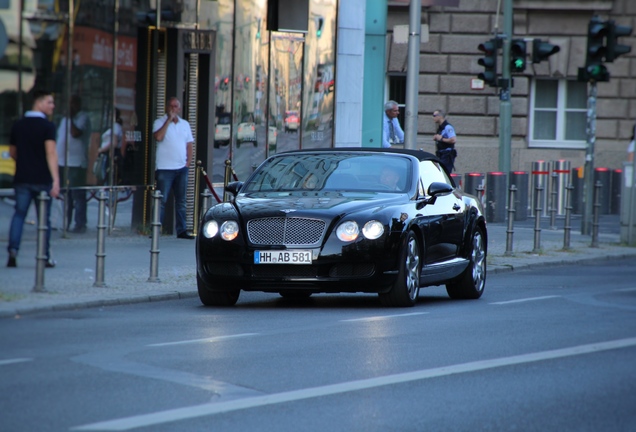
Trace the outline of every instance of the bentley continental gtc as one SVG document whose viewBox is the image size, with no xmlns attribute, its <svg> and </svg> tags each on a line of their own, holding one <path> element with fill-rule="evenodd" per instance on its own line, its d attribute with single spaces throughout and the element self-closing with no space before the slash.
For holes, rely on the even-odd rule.
<svg viewBox="0 0 636 432">
<path fill-rule="evenodd" d="M 484 291 L 486 278 L 487 232 L 482 206 L 476 198 L 461 191 L 434 155 L 423 151 L 398 149 L 338 148 L 286 152 L 272 156 L 263 162 L 246 181 L 227 184 L 226 190 L 233 199 L 208 208 L 200 223 L 196 243 L 198 293 L 202 304 L 210 306 L 231 306 L 237 302 L 241 291 L 258 291 L 278 294 L 284 297 L 305 298 L 317 293 L 356 292 L 378 294 L 381 303 L 387 306 L 407 307 L 415 305 L 421 287 L 443 285 L 452 299 L 479 299 Z"/>
</svg>

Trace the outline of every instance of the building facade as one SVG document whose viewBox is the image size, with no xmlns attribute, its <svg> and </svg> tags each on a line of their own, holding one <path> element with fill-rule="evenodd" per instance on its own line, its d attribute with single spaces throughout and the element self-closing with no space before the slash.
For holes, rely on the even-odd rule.
<svg viewBox="0 0 636 432">
<path fill-rule="evenodd" d="M 514 0 L 513 39 L 527 39 L 529 56 L 532 50 L 532 39 L 539 39 L 560 46 L 560 51 L 540 63 L 532 64 L 529 57 L 526 71 L 513 74 L 514 86 L 511 93 L 512 111 L 511 169 L 529 171 L 533 161 L 569 160 L 572 168 L 584 165 L 586 152 L 586 128 L 588 84 L 577 81 L 578 68 L 585 65 L 588 22 L 596 14 L 603 20 L 613 20 L 619 25 L 636 27 L 636 2 L 624 0 Z M 499 2 L 484 0 L 459 0 L 457 7 L 429 6 L 422 9 L 422 21 L 429 34 L 423 34 L 420 51 L 418 147 L 433 151 L 432 137 L 435 127 L 430 114 L 439 108 L 448 113 L 448 120 L 455 126 L 458 136 L 457 173 L 497 171 L 498 167 L 499 147 L 499 98 L 496 88 L 471 89 L 471 81 L 485 69 L 476 62 L 484 55 L 476 47 L 504 30 L 502 10 L 496 11 Z M 598 82 L 596 133 L 594 166 L 620 170 L 626 157 L 626 151 L 636 120 L 636 33 L 620 39 L 621 43 L 632 47 L 632 51 L 606 64 L 611 75 L 610 82 Z M 388 97 L 399 97 L 399 91 L 391 91 L 391 82 L 403 82 L 406 71 L 406 45 L 396 44 L 393 30 L 396 25 L 408 24 L 408 6 L 401 1 L 389 1 L 387 28 L 387 60 Z M 501 56 L 498 67 L 501 73 Z"/>
</svg>

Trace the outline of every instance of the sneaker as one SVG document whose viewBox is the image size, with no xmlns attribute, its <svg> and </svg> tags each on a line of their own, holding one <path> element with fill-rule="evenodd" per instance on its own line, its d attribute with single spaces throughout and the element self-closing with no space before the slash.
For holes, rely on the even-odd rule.
<svg viewBox="0 0 636 432">
<path fill-rule="evenodd" d="M 45 268 L 54 268 L 56 265 L 56 261 L 50 258 L 46 261 Z"/>
<path fill-rule="evenodd" d="M 195 237 L 195 236 L 185 231 L 177 235 L 177 238 L 184 239 L 194 239 Z"/>
<path fill-rule="evenodd" d="M 10 252 L 7 264 L 7 267 L 13 268 L 17 267 L 17 262 L 16 258 L 17 258 L 15 253 L 11 252 Z"/>
</svg>

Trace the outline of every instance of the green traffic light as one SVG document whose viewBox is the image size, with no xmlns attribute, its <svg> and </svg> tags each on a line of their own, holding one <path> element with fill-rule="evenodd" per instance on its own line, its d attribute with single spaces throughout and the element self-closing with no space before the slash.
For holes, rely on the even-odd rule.
<svg viewBox="0 0 636 432">
<path fill-rule="evenodd" d="M 521 59 L 516 59 L 514 62 L 515 68 L 518 69 L 522 69 L 524 65 L 524 61 Z"/>
</svg>

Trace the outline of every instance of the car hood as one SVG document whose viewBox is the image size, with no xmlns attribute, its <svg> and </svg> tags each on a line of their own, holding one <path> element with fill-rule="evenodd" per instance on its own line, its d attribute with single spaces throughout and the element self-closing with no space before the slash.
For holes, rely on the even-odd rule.
<svg viewBox="0 0 636 432">
<path fill-rule="evenodd" d="M 235 205 L 244 219 L 250 219 L 266 217 L 274 217 L 286 215 L 290 217 L 314 217 L 324 219 L 328 219 L 358 212 L 376 212 L 390 205 L 407 203 L 408 199 L 407 194 L 398 194 L 367 192 L 269 192 L 265 193 L 252 193 L 239 195 L 235 201 Z"/>
</svg>

